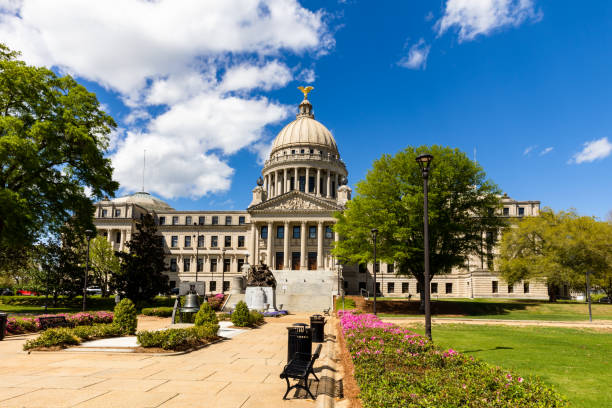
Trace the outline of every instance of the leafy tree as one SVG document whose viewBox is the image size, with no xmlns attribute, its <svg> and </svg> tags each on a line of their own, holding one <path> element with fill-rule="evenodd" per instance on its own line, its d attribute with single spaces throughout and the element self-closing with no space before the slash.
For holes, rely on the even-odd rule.
<svg viewBox="0 0 612 408">
<path fill-rule="evenodd" d="M 119 184 L 112 180 L 112 169 L 110 159 L 103 157 L 108 146 L 110 132 L 116 126 L 114 120 L 102 110 L 96 96 L 88 91 L 69 76 L 58 76 L 46 68 L 29 66 L 16 58 L 20 55 L 0 43 L 0 215 L 0 253 L 7 254 L 32 246 L 39 238 L 58 233 L 70 218 L 79 235 L 87 228 L 93 229 L 92 216 L 94 209 L 91 199 L 85 194 L 85 189 L 89 188 L 93 197 L 101 198 L 105 195 L 113 195 Z"/>
<path fill-rule="evenodd" d="M 563 211 L 556 213 L 548 208 L 541 210 L 540 217 L 528 217 L 521 220 L 516 227 L 507 229 L 502 236 L 498 262 L 500 273 L 509 283 L 532 278 L 546 278 L 549 288 L 550 301 L 556 300 L 558 288 L 565 285 L 584 291 L 587 271 L 591 272 L 593 284 L 611 292 L 612 268 L 612 225 L 598 221 L 591 217 L 580 216 L 574 211 Z"/>
<path fill-rule="evenodd" d="M 337 256 L 350 262 L 365 263 L 373 261 L 373 248 L 370 229 L 378 228 L 377 257 L 380 261 L 395 262 L 398 267 L 396 273 L 404 275 L 412 274 L 423 288 L 424 278 L 423 199 L 423 180 L 421 170 L 415 159 L 420 154 L 428 153 L 434 156 L 429 175 L 429 226 L 430 248 L 430 279 L 436 275 L 450 272 L 453 267 L 464 267 L 470 255 L 488 256 L 486 243 L 490 249 L 504 224 L 503 218 L 495 216 L 495 210 L 500 207 L 499 190 L 491 181 L 487 180 L 482 168 L 457 149 L 438 146 L 422 146 L 417 148 L 409 147 L 393 156 L 385 155 L 373 163 L 373 167 L 356 187 L 357 196 L 347 203 L 346 211 L 334 215 L 338 220 L 335 227 L 341 238 L 332 252 Z"/>
<path fill-rule="evenodd" d="M 164 253 L 161 236 L 156 234 L 157 230 L 153 217 L 147 213 L 137 225 L 137 232 L 132 235 L 131 241 L 127 242 L 129 253 L 121 252 L 116 253 L 121 261 L 120 271 L 114 278 L 114 286 L 127 297 L 135 302 L 151 299 L 159 293 L 164 293 L 169 290 L 168 277 L 163 273 L 168 270 L 164 260 Z"/>
<path fill-rule="evenodd" d="M 101 287 L 103 297 L 108 295 L 108 294 L 111 277 L 120 272 L 120 262 L 111 245 L 104 236 L 97 236 L 90 241 L 90 269 L 93 273 L 95 283 Z"/>
</svg>

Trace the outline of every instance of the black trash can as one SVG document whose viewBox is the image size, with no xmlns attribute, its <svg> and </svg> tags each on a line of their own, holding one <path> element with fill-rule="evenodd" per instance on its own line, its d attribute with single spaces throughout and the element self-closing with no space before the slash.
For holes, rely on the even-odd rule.
<svg viewBox="0 0 612 408">
<path fill-rule="evenodd" d="M 324 342 L 324 332 L 325 318 L 322 316 L 317 314 L 310 317 L 310 325 L 312 329 L 313 334 L 312 335 L 312 342 L 316 342 L 319 343 Z"/>
<path fill-rule="evenodd" d="M 288 349 L 287 362 L 292 360 L 296 352 L 307 353 L 305 354 L 311 355 L 312 351 L 312 329 L 307 327 L 299 326 L 295 326 L 291 327 L 287 327 L 288 333 Z"/>
<path fill-rule="evenodd" d="M 0 341 L 3 340 L 3 339 L 5 335 L 8 317 L 8 314 L 6 313 L 0 313 Z"/>
</svg>

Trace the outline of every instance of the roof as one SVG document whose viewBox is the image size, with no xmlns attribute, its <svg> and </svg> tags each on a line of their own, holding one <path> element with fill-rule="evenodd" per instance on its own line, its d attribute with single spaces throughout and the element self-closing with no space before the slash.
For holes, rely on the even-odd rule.
<svg viewBox="0 0 612 408">
<path fill-rule="evenodd" d="M 140 206 L 150 211 L 170 211 L 174 209 L 165 202 L 157 198 L 146 192 L 138 192 L 126 196 L 120 197 L 110 201 L 116 205 L 119 204 L 135 204 Z"/>
</svg>

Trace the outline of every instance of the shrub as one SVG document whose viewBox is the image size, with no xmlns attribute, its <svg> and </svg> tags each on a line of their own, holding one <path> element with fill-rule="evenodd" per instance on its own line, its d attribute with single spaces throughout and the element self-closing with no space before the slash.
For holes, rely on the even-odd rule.
<svg viewBox="0 0 612 408">
<path fill-rule="evenodd" d="M 82 312 L 71 314 L 62 313 L 56 314 L 46 314 L 34 317 L 29 317 L 9 318 L 7 324 L 7 334 L 19 334 L 36 332 L 41 329 L 40 322 L 40 317 L 57 316 L 64 316 L 70 327 L 88 325 L 99 323 L 112 323 L 113 319 L 113 313 L 105 311 L 98 311 L 96 312 Z"/>
<path fill-rule="evenodd" d="M 219 326 L 216 324 L 203 324 L 205 325 L 189 328 L 169 329 L 158 331 L 141 331 L 137 333 L 138 342 L 142 347 L 149 348 L 162 348 L 166 350 L 176 350 L 174 351 L 184 350 L 196 347 L 200 345 L 204 345 L 217 338 L 217 333 Z"/>
<path fill-rule="evenodd" d="M 76 345 L 80 344 L 79 338 L 73 333 L 73 329 L 69 328 L 53 328 L 45 331 L 35 339 L 27 340 L 23 347 L 24 350 L 29 350 L 39 348 L 57 347 L 56 346 L 64 348 L 68 345 Z"/>
<path fill-rule="evenodd" d="M 218 311 L 220 310 L 223 303 L 224 297 L 224 295 L 220 293 L 215 295 L 208 298 L 208 302 L 212 308 L 213 310 Z"/>
<path fill-rule="evenodd" d="M 97 324 L 90 326 L 78 326 L 72 329 L 73 334 L 77 336 L 81 341 L 85 341 L 94 339 L 99 338 L 118 337 L 122 336 L 123 332 L 121 328 L 117 325 L 113 324 Z"/>
<path fill-rule="evenodd" d="M 152 316 L 165 317 L 169 317 L 171 316 L 173 311 L 173 307 L 156 307 L 154 308 L 143 308 L 141 312 L 142 312 L 143 315 Z"/>
<path fill-rule="evenodd" d="M 252 310 L 254 311 L 250 311 L 249 321 L 251 326 L 258 325 L 260 325 L 264 323 L 264 316 L 262 313 Z"/>
<path fill-rule="evenodd" d="M 228 313 L 221 313 L 217 315 L 218 320 L 221 321 L 230 321 L 231 319 L 231 315 Z"/>
<path fill-rule="evenodd" d="M 132 301 L 126 298 L 118 303 L 115 307 L 113 324 L 114 324 L 121 328 L 121 329 L 125 335 L 132 335 L 136 332 L 137 322 L 137 314 L 136 309 Z"/>
<path fill-rule="evenodd" d="M 249 309 L 244 301 L 239 301 L 236 306 L 235 310 L 231 315 L 231 320 L 233 325 L 239 327 L 246 327 L 251 325 Z"/>
<path fill-rule="evenodd" d="M 195 326 L 202 326 L 206 324 L 218 324 L 218 320 L 216 314 L 208 302 L 204 302 L 200 307 L 200 309 L 197 313 L 195 317 Z"/>
</svg>

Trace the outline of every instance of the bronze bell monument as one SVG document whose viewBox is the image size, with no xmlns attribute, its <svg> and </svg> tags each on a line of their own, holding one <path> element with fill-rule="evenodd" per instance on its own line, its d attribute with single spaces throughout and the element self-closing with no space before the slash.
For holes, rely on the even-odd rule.
<svg viewBox="0 0 612 408">
<path fill-rule="evenodd" d="M 192 313 L 196 313 L 198 312 L 200 307 L 199 302 L 199 300 L 197 294 L 193 292 L 189 292 L 185 297 L 185 303 L 183 307 L 181 308 L 181 312 Z"/>
</svg>

